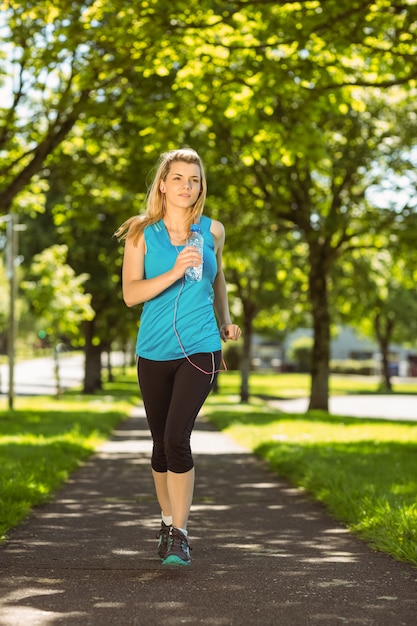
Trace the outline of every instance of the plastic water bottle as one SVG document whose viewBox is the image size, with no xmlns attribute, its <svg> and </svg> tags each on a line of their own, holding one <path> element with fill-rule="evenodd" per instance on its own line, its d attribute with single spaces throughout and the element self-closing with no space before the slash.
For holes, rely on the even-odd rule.
<svg viewBox="0 0 417 626">
<path fill-rule="evenodd" d="M 187 239 L 186 246 L 192 246 L 196 248 L 203 259 L 203 251 L 204 239 L 198 224 L 193 224 L 191 227 L 191 232 L 189 238 Z M 203 265 L 201 264 L 195 267 L 193 266 L 188 267 L 185 273 L 185 280 L 193 282 L 198 282 L 202 280 Z"/>
</svg>

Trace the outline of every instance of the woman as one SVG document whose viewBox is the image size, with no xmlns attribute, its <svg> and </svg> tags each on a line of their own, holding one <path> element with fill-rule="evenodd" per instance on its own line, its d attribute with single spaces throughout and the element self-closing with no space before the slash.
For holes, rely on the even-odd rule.
<svg viewBox="0 0 417 626">
<path fill-rule="evenodd" d="M 194 489 L 194 465 L 190 447 L 190 437 L 198 413 L 213 385 L 221 364 L 221 337 L 224 341 L 239 339 L 241 332 L 238 326 L 232 323 L 229 312 L 225 280 L 222 268 L 222 255 L 225 235 L 222 223 L 202 215 L 207 189 L 203 166 L 199 155 L 192 149 L 179 149 L 162 154 L 155 178 L 148 192 L 146 215 L 131 218 L 117 230 L 116 235 L 126 239 L 122 276 L 124 301 L 128 307 L 144 303 L 136 346 L 138 378 L 153 443 L 151 465 L 156 492 L 162 515 L 161 527 L 158 536 L 158 554 L 164 565 L 189 565 L 191 561 L 188 539 L 187 525 Z M 204 238 L 203 260 L 197 249 L 185 245 L 193 223 L 198 223 Z M 203 263 L 203 277 L 201 282 L 188 282 L 185 278 L 186 268 Z"/>
</svg>

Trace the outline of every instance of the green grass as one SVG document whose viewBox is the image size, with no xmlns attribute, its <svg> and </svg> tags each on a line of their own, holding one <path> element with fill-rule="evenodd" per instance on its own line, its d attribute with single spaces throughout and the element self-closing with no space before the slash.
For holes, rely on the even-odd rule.
<svg viewBox="0 0 417 626">
<path fill-rule="evenodd" d="M 329 513 L 359 535 L 377 550 L 383 551 L 399 559 L 417 565 L 417 423 L 335 416 L 319 411 L 310 412 L 302 415 L 288 415 L 270 407 L 262 401 L 254 397 L 248 405 L 237 405 L 238 380 L 233 373 L 222 374 L 219 395 L 211 395 L 203 412 L 214 424 L 238 442 L 266 460 L 274 471 L 305 491 L 308 496 L 324 504 Z M 251 391 L 265 396 L 296 397 L 303 394 L 306 381 L 298 375 L 257 375 L 252 378 Z M 331 385 L 345 393 L 363 393 L 367 382 L 346 377 L 335 377 Z M 416 390 L 417 385 L 404 385 L 409 393 Z"/>
<path fill-rule="evenodd" d="M 88 397 L 78 395 L 74 392 L 67 394 L 60 400 L 48 397 L 16 398 L 14 411 L 6 410 L 6 399 L 1 400 L 0 410 L 0 541 L 5 539 L 6 532 L 23 520 L 33 507 L 48 500 L 73 471 L 108 437 L 115 426 L 128 415 L 132 408 L 129 393 L 136 394 L 135 400 L 137 401 L 137 386 L 126 383 L 119 386 L 113 383 L 106 386 L 106 393 Z"/>
<path fill-rule="evenodd" d="M 238 404 L 240 379 L 236 372 L 225 372 L 220 377 L 220 393 L 209 397 L 203 413 L 216 425 L 269 463 L 273 471 L 306 491 L 306 495 L 323 503 L 330 513 L 376 548 L 397 558 L 417 565 L 417 423 L 397 422 L 331 416 L 323 412 L 311 412 L 304 415 L 289 415 L 272 408 L 257 396 L 284 397 L 300 397 L 308 394 L 309 376 L 299 374 L 252 374 L 250 383 L 252 396 L 250 405 Z M 65 393 L 61 400 L 45 397 L 16 399 L 16 411 L 7 411 L 5 397 L 0 404 L 0 537 L 4 538 L 8 530 L 19 523 L 34 506 L 50 499 L 71 472 L 79 466 L 129 413 L 139 397 L 134 368 L 129 368 L 112 383 L 106 383 L 103 393 L 90 397 L 81 396 L 76 392 Z M 339 377 L 331 377 L 331 393 L 378 393 L 378 380 L 362 377 Z M 395 386 L 394 392 L 417 393 L 417 382 Z"/>
<path fill-rule="evenodd" d="M 310 376 L 306 374 L 277 374 L 258 372 L 251 375 L 249 383 L 251 394 L 289 398 L 305 397 L 309 395 L 310 385 Z M 354 376 L 332 375 L 330 379 L 330 393 L 334 395 L 357 394 L 382 394 L 380 387 L 380 378 L 371 376 Z M 228 394 L 237 394 L 240 386 L 240 373 L 233 371 L 223 372 L 219 375 L 219 385 L 221 393 Z M 392 393 L 417 393 L 417 378 L 414 382 L 396 382 Z"/>
</svg>

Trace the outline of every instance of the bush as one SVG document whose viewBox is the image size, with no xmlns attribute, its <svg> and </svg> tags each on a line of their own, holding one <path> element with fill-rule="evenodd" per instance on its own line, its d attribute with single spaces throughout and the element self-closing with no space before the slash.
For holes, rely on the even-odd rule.
<svg viewBox="0 0 417 626">
<path fill-rule="evenodd" d="M 372 359 L 364 360 L 347 359 L 343 360 L 330 360 L 330 369 L 331 373 L 340 374 L 370 375 L 374 375 L 378 373 L 380 367 L 378 362 Z"/>
<path fill-rule="evenodd" d="M 301 372 L 309 372 L 311 368 L 311 359 L 313 343 L 313 338 L 308 336 L 304 336 L 295 339 L 289 348 L 288 355 L 289 360 L 295 363 L 296 371 Z"/>
</svg>

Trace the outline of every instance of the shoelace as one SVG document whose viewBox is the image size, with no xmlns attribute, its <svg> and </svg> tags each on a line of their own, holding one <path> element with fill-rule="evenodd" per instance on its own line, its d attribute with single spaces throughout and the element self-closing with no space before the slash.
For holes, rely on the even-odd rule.
<svg viewBox="0 0 417 626">
<path fill-rule="evenodd" d="M 185 552 L 187 552 L 187 550 L 191 550 L 188 540 L 182 533 L 174 528 L 171 529 L 168 539 L 168 550 L 171 550 L 175 544 L 179 544 L 180 549 Z"/>
<path fill-rule="evenodd" d="M 161 528 L 156 535 L 156 539 L 161 539 L 164 535 L 168 541 L 170 527 L 165 527 L 167 528 Z"/>
</svg>

